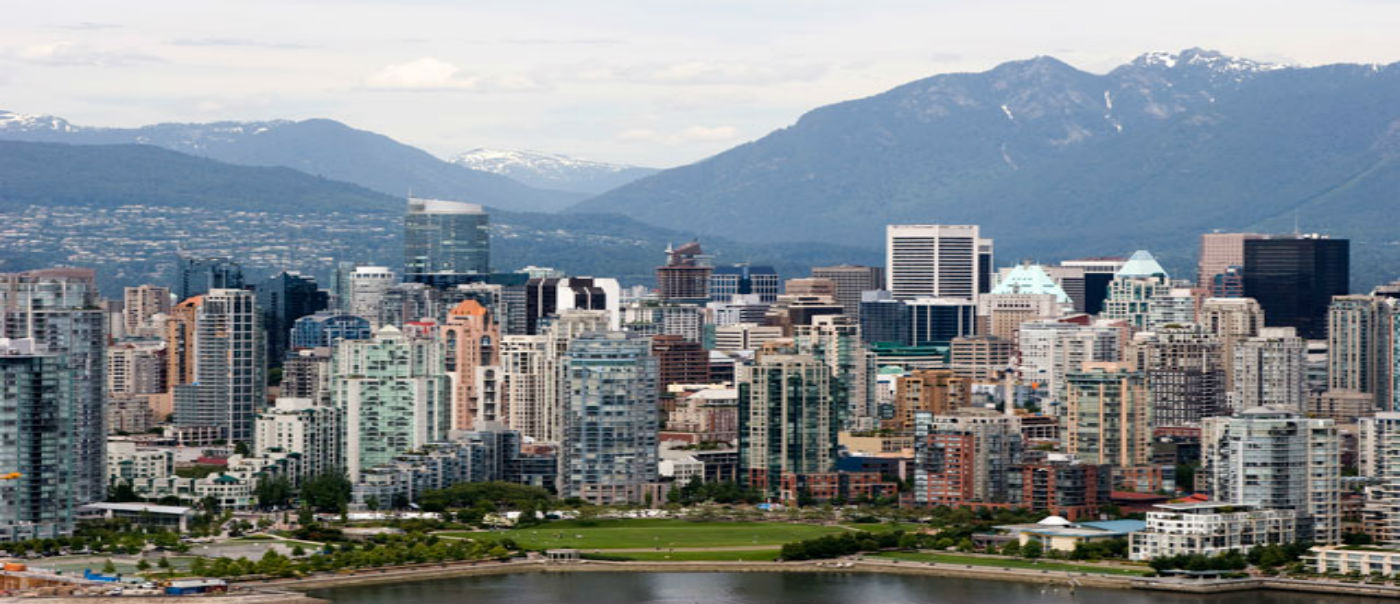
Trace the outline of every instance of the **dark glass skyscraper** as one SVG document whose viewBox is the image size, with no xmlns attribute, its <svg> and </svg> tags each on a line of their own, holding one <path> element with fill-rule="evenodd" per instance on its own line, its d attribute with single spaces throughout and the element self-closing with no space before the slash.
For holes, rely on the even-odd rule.
<svg viewBox="0 0 1400 604">
<path fill-rule="evenodd" d="M 240 289 L 244 287 L 244 278 L 241 265 L 228 258 L 218 257 L 198 257 L 182 253 L 178 256 L 172 288 L 177 297 L 176 301 L 183 301 L 191 297 L 204 294 L 214 289 Z"/>
<path fill-rule="evenodd" d="M 272 366 L 280 366 L 287 350 L 292 325 L 297 319 L 327 309 L 329 302 L 329 293 L 318 289 L 316 278 L 283 271 L 256 285 L 256 299 L 263 316 L 263 323 L 266 330 L 267 359 Z"/>
<path fill-rule="evenodd" d="M 1349 270 L 1349 240 L 1310 236 L 1283 236 L 1245 241 L 1244 294 L 1258 301 L 1264 312 L 1266 325 L 1272 327 L 1295 327 L 1299 336 L 1309 339 L 1326 338 L 1327 312 L 1332 296 L 1348 294 Z"/>
<path fill-rule="evenodd" d="M 489 238 L 488 217 L 481 205 L 449 201 L 410 198 L 405 219 L 404 244 L 405 260 L 404 281 L 420 281 L 427 275 L 443 273 L 452 274 L 489 274 Z"/>
</svg>

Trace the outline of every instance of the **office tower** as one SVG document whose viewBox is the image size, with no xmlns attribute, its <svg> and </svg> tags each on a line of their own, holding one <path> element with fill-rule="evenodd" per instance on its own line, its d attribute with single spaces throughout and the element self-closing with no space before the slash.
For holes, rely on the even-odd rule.
<svg viewBox="0 0 1400 604">
<path fill-rule="evenodd" d="M 906 344 L 910 341 L 912 316 L 910 307 L 902 301 L 894 299 L 888 292 L 881 290 L 863 292 L 862 296 L 860 317 L 862 337 L 867 344 L 882 343 L 891 343 Z"/>
<path fill-rule="evenodd" d="M 1214 288 L 1220 275 L 1227 274 L 1231 267 L 1242 267 L 1244 263 L 1244 241 L 1264 238 L 1266 235 L 1251 233 L 1207 233 L 1201 235 L 1198 259 L 1197 276 L 1197 287 L 1210 290 Z"/>
<path fill-rule="evenodd" d="M 566 363 L 566 393 L 568 407 L 561 494 L 565 497 L 577 497 L 597 505 L 643 502 L 643 486 L 658 479 L 657 432 L 659 428 L 657 397 L 657 368 L 655 359 L 650 356 L 648 339 L 616 332 L 596 332 L 577 336 L 568 343 Z"/>
<path fill-rule="evenodd" d="M 1294 328 L 1262 328 L 1258 336 L 1241 339 L 1233 346 L 1232 375 L 1229 401 L 1231 409 L 1237 412 L 1259 406 L 1268 405 L 1300 411 L 1304 408 L 1306 386 L 1304 363 L 1306 354 L 1306 341 L 1296 336 Z"/>
<path fill-rule="evenodd" d="M 945 346 L 958 337 L 976 334 L 976 304 L 969 299 L 949 298 L 917 298 L 904 302 L 909 306 L 910 318 L 910 344 L 916 346 L 936 345 Z"/>
<path fill-rule="evenodd" d="M 1326 316 L 1332 297 L 1348 293 L 1349 271 L 1349 240 L 1328 238 L 1316 235 L 1301 236 L 1283 236 L 1245 241 L 1244 285 L 1246 296 L 1256 299 L 1265 313 L 1267 325 L 1273 327 L 1295 327 L 1300 337 L 1311 340 L 1326 338 Z"/>
<path fill-rule="evenodd" d="M 214 289 L 241 289 L 245 284 L 241 265 L 231 259 L 222 257 L 201 257 L 179 253 L 176 264 L 173 290 L 178 301 L 206 293 Z"/>
<path fill-rule="evenodd" d="M 1041 269 L 1050 277 L 1071 300 L 1071 306 L 1070 311 L 1077 313 L 1085 313 L 1086 294 L 1085 269 L 1080 267 L 1051 265 L 1041 265 Z M 1008 270 L 1015 270 L 1003 268 L 1000 272 L 1004 273 Z"/>
<path fill-rule="evenodd" d="M 377 321 L 384 294 L 397 282 L 397 277 L 393 271 L 386 267 L 378 266 L 357 266 L 348 278 L 349 292 L 349 299 L 345 310 L 351 314 L 363 317 L 372 321 Z"/>
<path fill-rule="evenodd" d="M 821 297 L 829 299 L 833 303 L 838 303 L 836 298 L 837 290 L 836 283 L 830 279 L 810 277 L 791 279 L 787 280 L 785 284 L 784 293 L 789 296 Z"/>
<path fill-rule="evenodd" d="M 655 269 L 658 296 L 663 300 L 708 300 L 708 281 L 713 268 L 709 256 L 704 255 L 698 242 L 693 241 L 674 248 L 668 244 L 666 252 L 668 262 L 664 265 Z"/>
<path fill-rule="evenodd" d="M 283 397 L 297 399 L 310 399 L 318 405 L 327 406 L 331 405 L 331 347 L 326 347 L 293 349 L 284 363 L 279 395 Z"/>
<path fill-rule="evenodd" d="M 369 339 L 373 335 L 371 323 L 368 319 L 357 315 L 323 311 L 304 316 L 295 320 L 291 326 L 289 346 L 292 351 L 333 346 L 337 340 L 358 340 Z"/>
<path fill-rule="evenodd" d="M 916 504 L 923 506 L 958 506 L 973 502 L 999 503 L 1008 500 L 1008 476 L 1022 461 L 1023 442 L 1019 418 L 984 409 L 971 408 L 944 414 L 917 412 L 914 418 L 915 455 L 913 496 Z"/>
<path fill-rule="evenodd" d="M 783 294 L 765 313 L 762 324 L 781 327 L 785 337 L 791 337 L 797 327 L 810 324 L 816 317 L 842 315 L 843 311 L 842 307 L 836 304 L 832 296 L 824 295 L 803 295 Z"/>
<path fill-rule="evenodd" d="M 193 349 L 193 381 L 173 386 L 174 424 L 183 427 L 207 427 L 216 429 L 222 438 L 234 442 L 252 442 L 254 416 L 265 404 L 266 372 L 264 335 L 254 293 L 246 290 L 214 289 L 199 298 L 195 310 Z"/>
<path fill-rule="evenodd" d="M 1139 370 L 1146 375 L 1151 408 L 1150 423 L 1153 428 L 1195 426 L 1202 418 L 1228 413 L 1225 371 L 1220 361 L 1224 348 L 1217 336 L 1195 325 L 1161 326 L 1156 331 L 1138 333 L 1130 347 L 1130 354 Z"/>
<path fill-rule="evenodd" d="M 859 318 L 862 295 L 865 291 L 881 290 L 884 286 L 883 268 L 879 267 L 852 265 L 836 265 L 838 266 L 814 267 L 811 273 L 812 278 L 827 279 L 835 284 L 835 301 L 842 306 L 845 314 Z"/>
<path fill-rule="evenodd" d="M 461 202 L 427 199 L 409 198 L 404 225 L 404 281 L 416 281 L 434 274 L 486 274 L 490 272 L 489 242 L 490 238 L 488 216 L 481 205 Z"/>
<path fill-rule="evenodd" d="M 76 372 L 65 354 L 49 351 L 32 339 L 0 338 L 0 402 L 0 465 L 4 473 L 19 475 L 0 484 L 0 542 L 64 536 L 72 534 L 78 487 L 85 479 L 81 471 L 83 464 L 95 462 L 74 456 L 79 426 Z M 105 450 L 97 464 L 105 468 Z M 98 491 L 97 499 L 106 494 Z"/>
<path fill-rule="evenodd" d="M 621 329 L 621 288 L 616 279 L 585 277 L 531 279 L 526 283 L 525 316 L 525 334 L 541 334 L 551 319 L 568 310 L 592 310 L 605 311 L 608 321 L 607 331 L 617 331 Z"/>
<path fill-rule="evenodd" d="M 1152 436 L 1149 420 L 1151 410 L 1146 378 L 1141 372 L 1133 371 L 1125 363 L 1085 363 L 1082 370 L 1069 372 L 1066 376 L 1067 394 L 1065 429 L 1066 451 L 1086 463 L 1107 464 L 1123 468 L 1146 465 L 1149 461 Z"/>
<path fill-rule="evenodd" d="M 507 409 L 498 408 L 497 401 L 485 395 L 484 373 L 499 365 L 499 330 L 489 311 L 475 300 L 465 300 L 448 313 L 447 321 L 439 329 L 445 345 L 447 375 L 451 381 L 452 430 L 473 430 L 481 422 L 504 422 Z"/>
<path fill-rule="evenodd" d="M 152 327 L 150 322 L 152 317 L 157 314 L 167 314 L 171 307 L 171 297 L 169 288 L 147 285 L 142 285 L 135 287 L 126 287 L 124 291 L 123 310 L 123 321 L 126 333 L 133 334 L 144 328 Z"/>
<path fill-rule="evenodd" d="M 1139 250 L 1120 268 L 1109 285 L 1107 298 L 1103 302 L 1102 318 L 1116 320 L 1124 320 L 1136 329 L 1148 329 L 1152 327 L 1152 307 L 1157 299 L 1173 295 L 1169 276 L 1148 251 Z"/>
<path fill-rule="evenodd" d="M 996 272 L 994 258 L 994 241 L 989 238 L 978 238 L 977 243 L 977 250 L 978 294 L 989 293 Z"/>
<path fill-rule="evenodd" d="M 290 334 L 294 322 L 302 317 L 324 310 L 330 305 L 327 291 L 319 290 L 315 278 L 292 272 L 283 271 L 257 284 L 255 288 L 257 305 L 261 309 L 267 345 L 266 358 L 271 366 L 280 367 L 289 347 Z"/>
<path fill-rule="evenodd" d="M 971 404 L 971 380 L 957 376 L 950 369 L 913 370 L 906 375 L 895 377 L 894 409 L 891 417 L 882 421 L 882 428 L 906 435 L 915 432 L 917 413 L 929 413 L 935 415 L 946 415 Z"/>
<path fill-rule="evenodd" d="M 745 264 L 737 264 L 731 266 L 715 267 L 710 276 L 708 289 L 711 302 L 729 302 L 737 295 L 755 294 L 759 296 L 759 302 L 765 304 L 775 303 L 780 290 L 780 281 L 777 272 L 770 266 L 752 266 Z"/>
<path fill-rule="evenodd" d="M 1264 508 L 1293 510 L 1299 515 L 1299 537 L 1321 544 L 1338 543 L 1341 537 L 1339 436 L 1334 422 L 1329 419 L 1309 419 L 1293 411 L 1256 406 L 1229 417 L 1210 418 L 1202 421 L 1202 471 L 1212 497 L 1220 502 L 1256 505 Z"/>
<path fill-rule="evenodd" d="M 1244 297 L 1244 266 L 1237 265 L 1228 267 L 1222 272 L 1213 276 L 1210 287 L 1206 289 L 1210 297 L 1223 298 L 1233 298 Z"/>
<path fill-rule="evenodd" d="M 736 323 L 715 328 L 715 339 L 713 349 L 720 351 L 732 351 L 757 350 L 766 342 L 779 339 L 784 337 L 782 327 L 760 325 L 753 323 Z"/>
<path fill-rule="evenodd" d="M 377 325 L 394 325 L 401 326 L 411 322 L 437 319 L 444 320 L 446 312 L 452 306 L 442 307 L 443 290 L 425 283 L 408 282 L 394 284 L 386 289 L 379 298 L 377 311 L 372 317 Z"/>
<path fill-rule="evenodd" d="M 443 371 L 443 349 L 440 342 L 430 338 L 409 336 L 395 326 L 385 326 L 378 329 L 372 339 L 342 341 L 333 351 L 331 380 L 333 405 L 340 411 L 344 427 L 345 467 L 352 480 L 357 480 L 365 469 L 388 462 L 401 453 L 444 438 L 451 425 L 450 381 Z"/>
<path fill-rule="evenodd" d="M 103 499 L 106 491 L 105 448 L 107 430 L 105 409 L 106 365 L 105 355 L 107 341 L 104 313 L 98 307 L 94 272 L 89 269 L 59 268 L 18 273 L 0 274 L 0 337 L 34 339 L 36 348 L 48 353 L 63 355 L 74 372 L 73 378 L 75 427 L 72 446 L 69 451 L 76 461 L 73 479 L 73 497 L 78 505 Z"/>
<path fill-rule="evenodd" d="M 272 453 L 287 453 L 299 455 L 300 477 L 314 477 L 333 472 L 340 473 L 344 469 L 341 410 L 308 398 L 279 397 L 273 406 L 259 413 L 255 421 L 254 455 L 266 456 Z"/>
<path fill-rule="evenodd" d="M 1038 321 L 1024 324 L 1020 330 L 1018 348 L 1020 355 L 1019 375 L 1022 381 L 1031 384 L 1038 396 L 1056 401 L 1065 401 L 1066 375 L 1070 372 L 1079 371 L 1085 362 L 1111 362 L 1121 360 L 1120 343 L 1123 339 L 1121 329 L 1106 325 L 1085 325 L 1055 321 Z"/>
<path fill-rule="evenodd" d="M 679 336 L 662 334 L 651 337 L 651 354 L 657 360 L 658 370 L 658 394 L 666 395 L 669 386 L 683 384 L 708 384 L 709 366 L 709 353 L 699 342 L 689 341 Z"/>
<path fill-rule="evenodd" d="M 1120 257 L 1098 257 L 1061 261 L 1060 266 L 1066 268 L 1081 270 L 1084 295 L 1082 305 L 1076 309 L 1091 315 L 1097 315 L 1103 311 L 1103 302 L 1108 296 L 1108 286 L 1118 272 L 1128 260 Z"/>
<path fill-rule="evenodd" d="M 706 325 L 719 326 L 745 322 L 750 323 L 761 323 L 771 305 L 760 302 L 758 294 L 742 294 L 732 296 L 728 302 L 709 302 L 705 305 Z"/>
<path fill-rule="evenodd" d="M 1004 372 L 1013 369 L 1012 364 L 1016 348 L 1014 342 L 993 336 L 983 335 L 954 338 L 950 346 L 949 365 L 956 376 L 982 383 L 997 383 L 1001 381 Z"/>
<path fill-rule="evenodd" d="M 887 289 L 898 300 L 909 300 L 921 297 L 974 299 L 981 290 L 983 267 L 980 260 L 982 251 L 978 225 L 887 225 L 886 248 Z"/>
<path fill-rule="evenodd" d="M 1327 317 L 1328 367 L 1328 389 L 1332 391 L 1346 391 L 1371 395 L 1372 405 L 1387 407 L 1391 397 L 1390 391 L 1394 344 L 1391 340 L 1391 326 L 1397 309 L 1392 299 L 1377 296 L 1336 296 L 1329 307 Z"/>
<path fill-rule="evenodd" d="M 835 389 L 829 365 L 809 355 L 791 354 L 778 350 L 759 354 L 752 365 L 741 367 L 738 380 L 740 429 L 739 448 L 741 472 L 750 486 L 772 496 L 778 494 L 784 475 L 804 475 L 834 472 L 836 463 L 839 420 L 842 409 L 833 393 Z"/>
</svg>

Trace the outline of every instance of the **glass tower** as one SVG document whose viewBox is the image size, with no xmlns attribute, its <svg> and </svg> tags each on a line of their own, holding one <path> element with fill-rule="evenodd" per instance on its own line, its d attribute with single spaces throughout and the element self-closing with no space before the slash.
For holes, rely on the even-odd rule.
<svg viewBox="0 0 1400 604">
<path fill-rule="evenodd" d="M 404 227 L 405 281 L 418 281 L 427 275 L 443 273 L 458 274 L 489 274 L 489 237 L 488 216 L 481 205 L 449 201 L 410 198 Z"/>
</svg>

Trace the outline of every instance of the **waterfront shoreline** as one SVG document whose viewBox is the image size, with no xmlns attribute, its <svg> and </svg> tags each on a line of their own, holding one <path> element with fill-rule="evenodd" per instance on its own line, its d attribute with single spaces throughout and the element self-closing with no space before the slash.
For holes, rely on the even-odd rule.
<svg viewBox="0 0 1400 604">
<path fill-rule="evenodd" d="M 716 561 L 607 561 L 551 562 L 536 560 L 481 564 L 441 564 L 391 569 L 370 569 L 349 574 L 320 576 L 259 582 L 250 585 L 262 588 L 306 592 L 342 587 L 448 579 L 461 577 L 533 573 L 619 572 L 636 573 L 849 573 L 894 574 L 1046 584 L 1055 586 L 1158 591 L 1194 594 L 1207 594 L 1267 590 L 1390 598 L 1400 598 L 1400 587 L 1262 577 L 1216 580 L 1170 579 L 1045 570 L 1006 568 L 945 563 L 893 562 L 865 559 L 855 561 L 748 562 Z"/>
</svg>

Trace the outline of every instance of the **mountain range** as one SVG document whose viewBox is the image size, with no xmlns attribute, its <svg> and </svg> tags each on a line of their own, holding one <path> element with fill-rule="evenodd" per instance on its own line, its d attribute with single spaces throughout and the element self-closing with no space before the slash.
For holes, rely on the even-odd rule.
<svg viewBox="0 0 1400 604">
<path fill-rule="evenodd" d="M 596 195 L 657 172 L 657 169 L 579 159 L 565 155 L 522 150 L 476 148 L 453 157 L 450 162 L 475 170 L 503 175 L 535 188 L 559 190 Z"/>
<path fill-rule="evenodd" d="M 984 236 L 996 238 L 1000 263 L 1029 256 L 1044 260 L 1083 255 L 1121 254 L 1149 247 L 1175 272 L 1188 276 L 1198 235 L 1215 229 L 1278 232 L 1301 228 L 1353 239 L 1353 283 L 1362 286 L 1396 277 L 1400 248 L 1391 220 L 1400 189 L 1400 65 L 1337 65 L 1303 68 L 1267 64 L 1191 48 L 1179 53 L 1148 53 L 1103 75 L 1084 72 L 1048 56 L 1006 63 L 986 72 L 937 75 L 874 96 L 813 109 L 789 127 L 694 164 L 667 170 L 577 204 L 572 211 L 621 213 L 648 223 L 747 240 L 817 240 L 864 246 L 880 246 L 886 223 L 979 223 Z"/>
<path fill-rule="evenodd" d="M 77 126 L 60 117 L 44 115 L 25 115 L 0 110 L 0 139 L 78 144 L 146 144 L 227 163 L 252 166 L 281 166 L 329 179 L 351 183 L 398 198 L 409 195 L 469 200 L 498 208 L 517 211 L 555 211 L 584 198 L 588 194 L 531 187 L 503 175 L 446 162 L 426 152 L 376 133 L 355 129 L 327 118 L 296 121 L 219 122 L 200 124 L 163 123 L 135 128 L 110 128 Z"/>
</svg>

